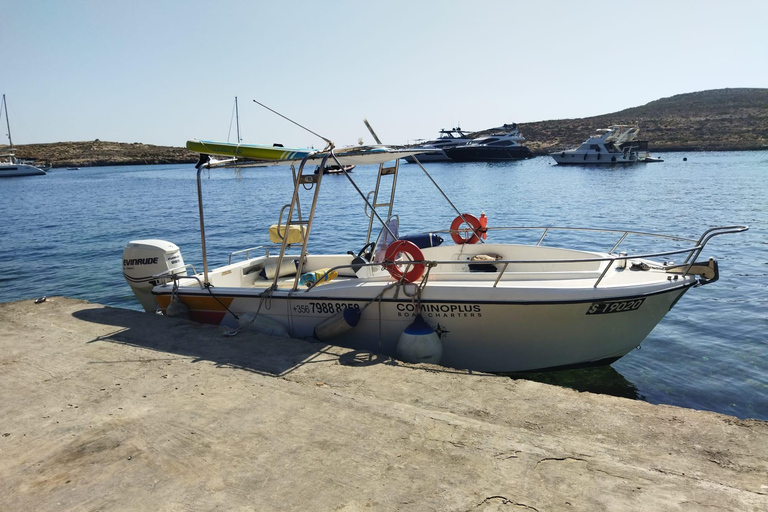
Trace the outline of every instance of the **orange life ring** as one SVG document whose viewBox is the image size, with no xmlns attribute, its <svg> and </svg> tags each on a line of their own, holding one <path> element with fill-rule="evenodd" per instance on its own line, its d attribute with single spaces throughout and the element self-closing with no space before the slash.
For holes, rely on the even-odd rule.
<svg viewBox="0 0 768 512">
<path fill-rule="evenodd" d="M 410 257 L 412 261 L 423 261 L 424 257 L 422 251 L 412 242 L 405 240 L 397 240 L 388 247 L 385 253 L 384 259 L 394 263 L 385 264 L 384 266 L 395 280 L 404 280 L 407 282 L 412 283 L 417 280 L 423 275 L 425 268 L 423 263 L 412 264 L 407 262 L 394 262 L 396 257 L 401 253 L 404 253 Z M 408 272 L 404 274 L 399 265 L 408 265 L 409 263 L 413 266 Z"/>
<path fill-rule="evenodd" d="M 480 233 L 481 225 L 479 220 L 473 215 L 466 213 L 462 216 L 457 216 L 452 222 L 450 230 L 453 241 L 457 244 L 476 244 L 479 240 L 477 233 Z M 465 223 L 464 218 L 472 229 L 473 233 L 466 238 L 462 237 L 459 231 L 460 226 Z"/>
</svg>

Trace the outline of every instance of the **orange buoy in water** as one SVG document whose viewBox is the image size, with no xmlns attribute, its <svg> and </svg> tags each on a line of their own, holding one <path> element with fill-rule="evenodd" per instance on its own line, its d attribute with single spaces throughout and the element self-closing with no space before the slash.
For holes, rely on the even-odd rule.
<svg viewBox="0 0 768 512">
<path fill-rule="evenodd" d="M 476 244 L 479 240 L 478 233 L 481 227 L 480 220 L 471 214 L 466 213 L 456 217 L 452 222 L 450 230 L 452 238 L 456 244 Z M 459 231 L 460 226 L 466 222 L 470 226 L 472 233 L 466 238 L 462 237 Z"/>
</svg>

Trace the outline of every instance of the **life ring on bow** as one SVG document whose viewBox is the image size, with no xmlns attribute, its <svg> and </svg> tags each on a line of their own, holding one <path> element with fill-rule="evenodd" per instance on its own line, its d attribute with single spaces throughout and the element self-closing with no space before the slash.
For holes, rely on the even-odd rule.
<svg viewBox="0 0 768 512">
<path fill-rule="evenodd" d="M 472 215 L 466 213 L 462 216 L 457 216 L 452 222 L 450 230 L 453 241 L 457 244 L 474 244 L 478 242 L 479 238 L 477 234 L 481 232 L 481 223 L 479 219 Z M 460 226 L 465 223 L 465 218 L 467 222 L 472 229 L 473 233 L 466 238 L 462 237 L 459 231 Z"/>
<path fill-rule="evenodd" d="M 423 261 L 424 257 L 422 251 L 412 242 L 405 240 L 397 240 L 388 247 L 385 253 L 384 260 L 392 263 L 383 265 L 393 278 L 398 281 L 403 280 L 407 282 L 412 283 L 417 280 L 423 275 L 425 268 L 424 263 L 412 263 L 407 261 L 395 262 L 395 260 L 399 254 L 404 253 L 413 261 Z M 400 266 L 410 265 L 412 268 L 408 272 L 404 273 Z"/>
</svg>

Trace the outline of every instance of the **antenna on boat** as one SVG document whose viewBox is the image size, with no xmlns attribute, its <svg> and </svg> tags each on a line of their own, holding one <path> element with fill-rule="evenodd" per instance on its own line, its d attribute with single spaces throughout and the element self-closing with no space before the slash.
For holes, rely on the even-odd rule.
<svg viewBox="0 0 768 512">
<path fill-rule="evenodd" d="M 363 121 L 369 131 L 373 137 L 377 144 L 381 145 L 382 144 L 366 118 L 364 118 Z"/>
<path fill-rule="evenodd" d="M 235 95 L 235 99 L 233 109 L 230 121 L 229 130 L 227 136 L 227 143 L 230 139 L 232 124 L 234 120 L 236 126 L 237 144 L 241 144 L 242 140 L 240 133 L 239 116 L 238 98 Z"/>
<path fill-rule="evenodd" d="M 237 139 L 238 145 L 242 140 L 240 134 L 239 116 L 238 99 L 236 95 L 235 98 L 235 107 L 236 121 L 237 135 Z"/>
<path fill-rule="evenodd" d="M 253 102 L 272 112 L 281 117 L 305 130 L 322 139 L 329 145 L 329 149 L 333 149 L 334 145 L 332 141 L 307 128 L 295 121 L 267 106 L 254 99 Z"/>
<path fill-rule="evenodd" d="M 13 149 L 13 145 L 11 136 L 11 132 L 10 128 L 9 119 L 5 94 L 3 94 L 3 109 L 1 109 L 5 111 L 6 122 L 7 124 L 7 134 L 9 142 L 9 145 L 11 150 Z"/>
</svg>

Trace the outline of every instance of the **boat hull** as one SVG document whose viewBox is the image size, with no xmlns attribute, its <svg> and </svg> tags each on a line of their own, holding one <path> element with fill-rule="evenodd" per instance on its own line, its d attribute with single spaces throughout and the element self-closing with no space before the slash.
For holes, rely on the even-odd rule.
<svg viewBox="0 0 768 512">
<path fill-rule="evenodd" d="M 586 366 L 620 358 L 638 346 L 691 285 L 685 284 L 646 295 L 603 296 L 571 301 L 529 301 L 498 298 L 486 299 L 441 300 L 427 293 L 422 298 L 421 311 L 424 318 L 440 336 L 443 350 L 441 365 L 455 368 L 494 372 L 512 372 L 548 369 L 575 365 Z M 399 337 L 417 314 L 411 298 L 386 297 L 373 303 L 358 290 L 324 290 L 319 286 L 312 292 L 273 292 L 268 312 L 262 307 L 260 313 L 280 323 L 292 337 L 312 338 L 316 325 L 347 307 L 363 310 L 357 327 L 328 341 L 337 345 L 396 356 Z M 192 320 L 235 328 L 242 313 L 258 311 L 261 299 L 257 294 L 235 289 L 218 288 L 214 298 L 205 290 L 180 288 L 179 299 L 189 308 Z M 170 302 L 170 292 L 167 287 L 159 287 L 153 292 L 163 313 Z M 608 304 L 621 304 L 620 310 L 604 313 L 599 310 Z M 497 295 L 511 295 L 498 290 Z"/>
<path fill-rule="evenodd" d="M 637 154 L 625 155 L 623 153 L 571 152 L 567 152 L 554 153 L 550 155 L 559 165 L 612 165 L 633 164 L 638 162 Z"/>
<path fill-rule="evenodd" d="M 420 163 L 439 162 L 451 161 L 443 151 L 438 152 L 426 153 L 422 153 L 415 155 L 404 158 L 407 163 L 416 163 L 416 158 Z"/>
<path fill-rule="evenodd" d="M 9 165 L 0 165 L 0 177 L 20 177 L 27 176 L 46 175 L 46 172 L 36 167 L 25 164 L 11 164 Z"/>
<path fill-rule="evenodd" d="M 269 161 L 300 160 L 312 152 L 312 149 L 302 148 L 287 148 L 280 146 L 271 146 L 248 144 L 239 144 L 211 141 L 207 141 L 189 140 L 186 145 L 187 149 L 201 153 L 223 156 Z"/>
</svg>

